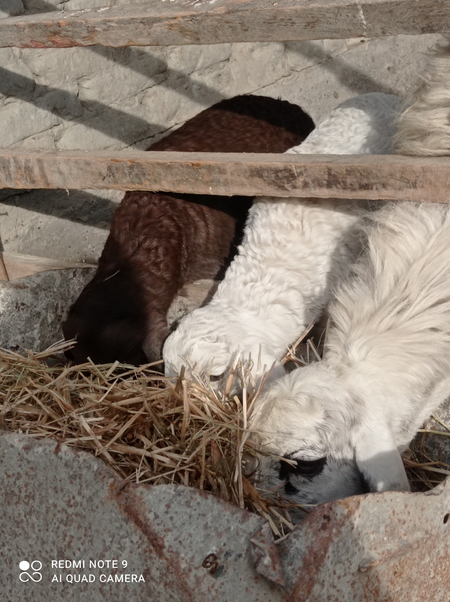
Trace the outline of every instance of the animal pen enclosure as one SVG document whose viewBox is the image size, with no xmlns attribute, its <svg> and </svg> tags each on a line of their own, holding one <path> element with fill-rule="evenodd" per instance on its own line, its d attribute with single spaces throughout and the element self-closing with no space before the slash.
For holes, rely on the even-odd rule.
<svg viewBox="0 0 450 602">
<path fill-rule="evenodd" d="M 21 433 L 1 436 L 2 512 L 0 535 L 4 591 L 7 600 L 47 600 L 50 594 L 61 600 L 76 600 L 82 594 L 92 600 L 121 599 L 125 595 L 131 600 L 325 600 L 447 600 L 450 553 L 449 523 L 450 497 L 448 481 L 428 493 L 391 493 L 356 497 L 319 506 L 277 547 L 264 520 L 202 493 L 179 486 L 126 487 L 97 460 L 52 442 L 31 440 Z M 46 151 L 19 149 L 0 149 L 0 187 L 16 189 L 81 189 L 156 190 L 208 194 L 449 202 L 450 160 L 445 158 L 261 155 L 162 153 L 135 151 Z M 181 0 L 10 17 L 0 21 L 0 47 L 63 48 L 92 45 L 117 46 L 208 44 L 226 42 L 276 41 L 425 34 L 450 30 L 450 6 L 446 0 L 323 0 L 234 2 L 227 0 L 209 2 Z M 55 558 L 76 561 L 120 558 L 123 573 L 136 575 L 123 584 L 108 582 L 109 572 L 50 563 Z M 39 562 L 41 579 L 19 579 L 19 561 Z M 84 581 L 68 583 L 65 576 L 71 567 Z M 6 255 L 3 280 L 11 269 Z M 17 265 L 24 265 L 25 259 L 15 258 Z M 87 499 L 83 491 L 96 492 Z"/>
</svg>

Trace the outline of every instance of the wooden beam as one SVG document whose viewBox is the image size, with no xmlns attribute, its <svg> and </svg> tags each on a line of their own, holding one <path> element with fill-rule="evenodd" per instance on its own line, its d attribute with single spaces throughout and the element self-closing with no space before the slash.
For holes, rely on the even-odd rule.
<svg viewBox="0 0 450 602">
<path fill-rule="evenodd" d="M 401 34 L 442 33 L 450 29 L 450 2 L 446 0 L 218 0 L 214 2 L 199 0 L 173 0 L 169 2 L 151 2 L 121 6 L 35 14 L 8 18 L 0 20 L 0 46 L 32 47 L 39 48 L 101 45 L 115 47 L 157 45 L 210 44 L 229 42 L 278 41 L 324 39 L 328 38 L 377 37 Z"/>
<path fill-rule="evenodd" d="M 3 256 L 3 253 L 0 252 L 0 281 L 10 281 L 10 278 L 5 263 Z"/>
<path fill-rule="evenodd" d="M 52 152 L 0 149 L 0 188 L 31 189 L 94 189 L 155 190 L 199 194 L 331 198 L 368 199 L 374 200 L 397 199 L 424 201 L 450 202 L 450 158 L 437 157 L 427 158 L 390 155 L 372 156 L 329 155 L 188 153 L 133 151 L 110 151 L 88 152 L 78 151 Z"/>
<path fill-rule="evenodd" d="M 92 264 L 77 262 L 71 262 L 40 257 L 6 252 L 0 252 L 0 261 L 5 267 L 5 275 L 0 270 L 0 281 L 12 281 L 42 272 L 54 270 L 81 268 L 91 268 L 98 267 Z"/>
</svg>

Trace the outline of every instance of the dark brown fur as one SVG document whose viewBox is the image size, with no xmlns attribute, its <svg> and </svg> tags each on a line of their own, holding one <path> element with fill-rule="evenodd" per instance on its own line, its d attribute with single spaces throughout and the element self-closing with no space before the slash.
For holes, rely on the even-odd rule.
<svg viewBox="0 0 450 602">
<path fill-rule="evenodd" d="M 63 328 L 66 339 L 77 338 L 77 343 L 67 356 L 78 364 L 89 357 L 98 364 L 115 361 L 137 364 L 160 359 L 163 342 L 169 331 L 166 316 L 172 301 L 183 286 L 198 279 L 220 278 L 233 256 L 240 239 L 251 200 L 245 197 L 223 197 L 144 192 L 128 192 L 117 210 L 95 275 L 71 308 Z M 240 96 L 220 103 L 202 112 L 181 127 L 150 147 L 153 151 L 246 152 L 282 152 L 301 143 L 314 127 L 312 120 L 298 107 L 285 101 L 255 96 Z"/>
</svg>

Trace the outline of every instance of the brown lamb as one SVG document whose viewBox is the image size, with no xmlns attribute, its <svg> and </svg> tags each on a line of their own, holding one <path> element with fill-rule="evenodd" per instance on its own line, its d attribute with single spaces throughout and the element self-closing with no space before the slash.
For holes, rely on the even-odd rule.
<svg viewBox="0 0 450 602">
<path fill-rule="evenodd" d="M 76 343 L 66 356 L 75 363 L 85 362 L 89 356 L 96 363 L 122 362 L 136 365 L 160 359 L 163 342 L 168 334 L 167 312 L 176 295 L 186 285 L 198 279 L 217 279 L 222 277 L 233 256 L 240 241 L 251 199 L 246 197 L 208 196 L 138 191 L 126 193 L 114 216 L 110 233 L 99 261 L 97 272 L 71 307 L 63 329 L 66 340 L 76 338 Z M 221 102 L 203 111 L 181 127 L 150 147 L 153 151 L 232 152 L 280 153 L 301 143 L 314 128 L 313 121 L 301 108 L 288 102 L 260 96 L 239 96 Z"/>
</svg>

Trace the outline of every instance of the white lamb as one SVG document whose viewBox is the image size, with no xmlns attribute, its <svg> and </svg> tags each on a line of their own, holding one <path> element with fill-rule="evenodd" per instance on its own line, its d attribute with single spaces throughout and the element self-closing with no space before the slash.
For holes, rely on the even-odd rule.
<svg viewBox="0 0 450 602">
<path fill-rule="evenodd" d="M 450 209 L 447 205 L 400 203 L 389 205 L 368 217 L 368 249 L 354 267 L 352 276 L 338 287 L 336 297 L 329 307 L 330 326 L 323 360 L 292 372 L 276 381 L 259 401 L 252 427 L 258 431 L 266 448 L 301 462 L 296 467 L 270 459 L 263 459 L 262 480 L 264 487 L 280 486 L 299 503 L 319 503 L 365 491 L 409 490 L 409 485 L 400 455 L 425 419 L 450 395 Z"/>
<path fill-rule="evenodd" d="M 370 217 L 368 227 L 369 245 L 366 255 L 360 259 L 349 282 L 338 287 L 336 298 L 329 309 L 332 322 L 323 361 L 298 370 L 278 380 L 260 401 L 252 426 L 261 431 L 263 443 L 276 453 L 301 460 L 294 466 L 265 458 L 262 463 L 262 480 L 265 487 L 281 487 L 298 502 L 318 503 L 366 491 L 408 490 L 409 486 L 400 456 L 421 424 L 450 394 L 450 211 L 449 206 L 401 204 L 389 206 Z M 398 133 L 395 138 L 396 150 L 404 154 L 429 155 L 450 154 L 450 44 L 430 56 L 426 71 L 426 83 L 421 85 L 398 120 Z"/>
<path fill-rule="evenodd" d="M 434 156 L 450 154 L 450 36 L 446 36 L 447 44 L 439 48 L 429 57 L 422 83 L 417 90 L 408 101 L 410 108 L 404 111 L 399 120 L 399 130 L 395 140 L 396 151 L 401 154 L 412 155 L 430 155 Z"/>
<path fill-rule="evenodd" d="M 243 361 L 253 362 L 252 375 L 256 377 L 259 365 L 269 368 L 277 361 L 271 378 L 285 374 L 280 362 L 288 347 L 310 323 L 317 319 L 329 300 L 331 288 L 347 273 L 349 264 L 359 246 L 359 212 L 354 202 L 335 200 L 317 200 L 261 198 L 254 203 L 245 230 L 243 243 L 211 302 L 184 318 L 176 331 L 167 338 L 163 351 L 166 373 L 170 376 L 178 374 L 183 366 L 208 376 L 220 386 L 238 354 Z M 396 114 L 402 101 L 395 96 L 372 92 L 347 101 L 334 110 L 301 145 L 288 151 L 292 153 L 377 154 L 390 154 Z"/>
</svg>

